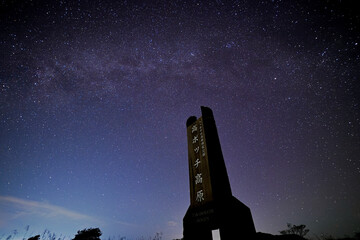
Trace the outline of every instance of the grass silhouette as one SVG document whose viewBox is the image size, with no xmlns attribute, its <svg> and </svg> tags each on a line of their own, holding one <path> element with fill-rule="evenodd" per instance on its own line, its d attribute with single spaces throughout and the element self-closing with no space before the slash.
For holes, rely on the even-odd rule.
<svg viewBox="0 0 360 240">
<path fill-rule="evenodd" d="M 49 230 L 50 229 L 46 229 L 40 234 L 37 232 L 30 231 L 30 225 L 27 225 L 24 229 L 23 231 L 14 230 L 9 234 L 4 234 L 0 235 L 0 240 L 72 240 L 75 238 L 63 235 L 57 235 Z M 161 233 L 157 233 L 152 237 L 139 237 L 134 240 L 161 240 L 162 238 L 162 233 L 160 232 Z M 106 240 L 130 240 L 123 236 L 119 235 L 120 236 L 114 236 L 105 238 L 101 238 L 101 239 Z M 83 231 L 87 229 L 84 229 L 80 231 Z M 76 233 L 73 234 L 76 235 Z"/>
<path fill-rule="evenodd" d="M 72 240 L 75 238 L 59 234 L 61 235 L 56 235 L 56 234 L 47 229 L 46 229 L 40 234 L 37 232 L 30 231 L 30 225 L 27 225 L 22 231 L 14 230 L 9 234 L 0 234 L 0 240 Z M 320 236 L 314 234 L 313 237 L 304 238 L 304 239 L 317 240 L 360 240 L 360 232 L 356 232 L 352 237 L 344 237 L 336 238 L 330 235 L 325 234 L 321 234 Z M 134 240 L 162 240 L 162 232 L 154 234 L 154 236 L 146 237 L 138 237 Z M 117 236 L 113 236 L 105 238 L 100 238 L 103 240 L 131 240 L 124 236 L 119 235 Z M 276 235 L 257 233 L 257 237 L 260 239 L 275 239 Z M 286 240 L 285 234 L 281 240 Z M 74 232 L 74 237 L 76 234 Z M 182 240 L 181 238 L 177 240 Z M 80 231 L 87 230 L 85 229 Z"/>
</svg>

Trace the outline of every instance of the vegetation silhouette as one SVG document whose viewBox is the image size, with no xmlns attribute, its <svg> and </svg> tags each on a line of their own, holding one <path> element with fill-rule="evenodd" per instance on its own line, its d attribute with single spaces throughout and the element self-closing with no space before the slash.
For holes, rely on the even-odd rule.
<svg viewBox="0 0 360 240">
<path fill-rule="evenodd" d="M 259 232 L 257 233 L 256 234 L 256 238 L 255 236 L 254 240 L 304 240 L 306 239 L 298 235 L 294 234 L 279 235 L 275 235 L 264 233 Z"/>
<path fill-rule="evenodd" d="M 304 237 L 309 231 L 309 229 L 305 229 L 306 227 L 307 226 L 302 224 L 300 225 L 292 225 L 291 223 L 287 223 L 287 225 L 288 229 L 280 231 L 280 234 L 284 235 L 288 235 L 292 234 L 297 235 L 301 237 Z"/>
<path fill-rule="evenodd" d="M 349 237 L 337 238 L 332 237 L 334 236 L 323 234 L 319 237 L 320 236 L 315 235 L 314 239 L 317 240 L 360 240 L 360 232 L 356 232 L 353 237 Z"/>
<path fill-rule="evenodd" d="M 74 238 L 60 234 L 59 236 L 53 233 L 46 228 L 41 234 L 32 236 L 34 234 L 29 232 L 30 226 L 29 224 L 24 228 L 25 232 L 21 231 L 14 230 L 9 234 L 0 234 L 0 240 L 19 240 L 17 239 L 24 240 L 71 240 L 101 240 L 100 237 L 102 233 L 99 228 L 90 228 L 77 231 L 77 233 Z M 144 237 L 140 237 L 134 238 L 137 240 L 162 240 L 162 232 L 157 232 L 154 236 Z M 118 237 L 114 236 L 101 239 L 103 240 L 125 240 L 128 238 L 119 235 Z M 22 236 L 19 236 L 22 232 Z"/>
<path fill-rule="evenodd" d="M 40 235 L 38 235 L 28 238 L 28 240 L 39 240 L 40 239 Z"/>
<path fill-rule="evenodd" d="M 100 237 L 102 234 L 102 233 L 99 228 L 90 228 L 88 229 L 84 229 L 80 231 L 78 231 L 74 238 L 71 240 L 101 240 Z"/>
<path fill-rule="evenodd" d="M 257 232 L 253 238 L 247 240 L 304 240 L 308 239 L 315 240 L 360 240 L 360 232 L 356 232 L 352 237 L 347 236 L 338 238 L 336 238 L 330 235 L 322 234 L 320 236 L 313 234 L 313 236 L 305 238 L 303 237 L 309 232 L 305 225 L 298 225 L 287 224 L 288 229 L 280 231 L 281 235 L 274 235 L 266 233 Z M 13 230 L 8 236 L 4 234 L 0 235 L 0 240 L 13 240 L 17 239 L 26 240 L 59 240 L 72 239 L 63 235 L 58 236 L 47 229 L 41 234 L 30 237 L 32 234 L 33 233 L 29 234 L 29 230 L 30 226 L 29 225 L 25 227 L 25 233 L 22 231 Z M 99 228 L 85 228 L 85 229 L 78 231 L 74 238 L 71 240 L 101 240 L 100 237 L 102 233 Z M 155 236 L 149 237 L 139 237 L 135 240 L 162 240 L 162 233 L 156 233 Z M 126 240 L 126 237 L 119 236 L 117 237 L 110 237 L 106 240 Z M 234 240 L 239 239 L 243 239 L 240 233 L 239 235 L 233 238 Z M 303 229 L 303 231 L 297 231 L 298 228 Z M 183 238 L 179 239 L 172 239 L 175 240 L 183 240 Z M 23 236 L 18 236 L 21 234 Z"/>
</svg>

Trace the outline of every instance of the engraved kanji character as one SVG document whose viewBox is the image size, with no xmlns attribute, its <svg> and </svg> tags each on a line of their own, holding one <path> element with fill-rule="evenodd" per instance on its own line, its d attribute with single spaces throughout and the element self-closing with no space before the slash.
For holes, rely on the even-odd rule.
<svg viewBox="0 0 360 240">
<path fill-rule="evenodd" d="M 204 195 L 203 190 L 201 190 L 197 192 L 196 201 L 198 202 L 200 202 L 204 201 Z"/>
<path fill-rule="evenodd" d="M 202 183 L 202 175 L 203 174 L 199 173 L 195 176 L 195 184 Z"/>
</svg>

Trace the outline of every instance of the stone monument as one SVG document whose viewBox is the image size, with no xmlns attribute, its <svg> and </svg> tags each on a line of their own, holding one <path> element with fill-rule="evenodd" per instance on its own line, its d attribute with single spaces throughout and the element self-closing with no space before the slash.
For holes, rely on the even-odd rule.
<svg viewBox="0 0 360 240">
<path fill-rule="evenodd" d="M 190 184 L 190 205 L 183 220 L 183 228 L 184 240 L 212 240 L 212 230 L 219 229 L 221 240 L 238 239 L 253 239 L 256 233 L 250 209 L 232 195 L 230 184 L 223 156 L 212 110 L 202 106 L 201 108 L 202 116 L 198 119 L 194 116 L 189 117 L 186 123 L 187 129 L 189 170 Z"/>
</svg>

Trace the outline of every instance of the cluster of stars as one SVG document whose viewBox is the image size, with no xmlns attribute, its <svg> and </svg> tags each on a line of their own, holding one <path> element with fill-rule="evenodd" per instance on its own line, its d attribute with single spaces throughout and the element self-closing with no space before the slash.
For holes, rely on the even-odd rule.
<svg viewBox="0 0 360 240">
<path fill-rule="evenodd" d="M 332 234 L 351 234 L 350 231 L 359 231 L 357 183 L 360 177 L 359 146 L 360 142 L 359 89 L 358 78 L 360 74 L 359 33 L 360 17 L 351 3 L 314 1 L 306 4 L 278 0 L 268 1 L 179 1 L 138 3 L 131 1 L 85 1 L 79 0 L 48 3 L 5 1 L 2 5 L 0 44 L 3 56 L 0 61 L 0 194 L 33 201 L 48 202 L 81 212 L 91 212 L 107 224 L 102 225 L 109 234 L 118 234 L 119 224 L 128 233 L 154 231 L 155 225 L 163 227 L 168 236 L 180 238 L 182 217 L 188 205 L 188 181 L 185 120 L 191 115 L 198 115 L 200 104 L 213 108 L 234 195 L 251 208 L 257 231 L 276 233 L 288 222 L 307 224 L 313 232 L 335 231 Z M 9 198 L 0 198 L 0 211 L 5 211 L 3 200 Z M 201 183 L 203 175 L 198 175 L 197 182 Z M 173 227 L 163 226 L 169 221 Z M 30 224 L 19 221 L 12 224 Z M 141 229 L 134 226 L 151 226 Z M 101 211 L 93 208 L 101 205 Z"/>
</svg>

